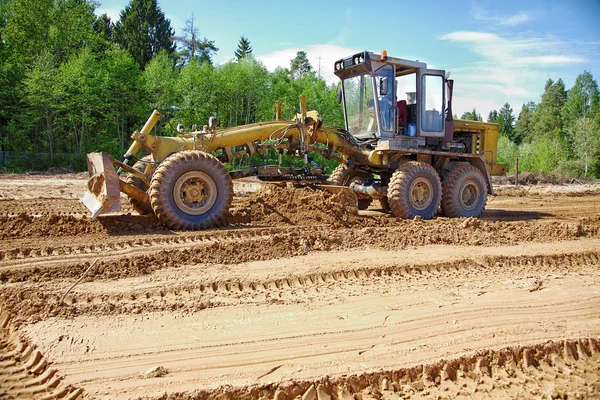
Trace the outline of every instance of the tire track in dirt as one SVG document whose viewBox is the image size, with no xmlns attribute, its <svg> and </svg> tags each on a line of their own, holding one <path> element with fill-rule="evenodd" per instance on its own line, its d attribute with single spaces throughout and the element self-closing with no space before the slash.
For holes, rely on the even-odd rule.
<svg viewBox="0 0 600 400">
<path fill-rule="evenodd" d="M 57 367 L 70 370 L 69 382 L 76 384 L 85 381 L 86 390 L 94 395 L 107 394 L 105 388 L 110 385 L 116 397 L 135 397 L 141 393 L 177 392 L 180 387 L 210 388 L 217 383 L 238 386 L 245 382 L 257 382 L 259 375 L 262 382 L 272 382 L 274 387 L 288 380 L 317 379 L 321 376 L 342 376 L 347 372 L 388 371 L 444 359 L 450 360 L 473 349 L 499 348 L 516 344 L 534 344 L 547 339 L 558 340 L 579 333 L 581 337 L 592 337 L 597 331 L 599 295 L 592 287 L 583 288 L 580 277 L 571 276 L 566 287 L 557 280 L 548 290 L 531 294 L 521 290 L 512 290 L 505 295 L 474 297 L 455 305 L 449 304 L 441 308 L 435 302 L 420 303 L 420 295 L 405 295 L 399 302 L 404 308 L 395 312 L 382 306 L 391 303 L 376 293 L 361 296 L 340 308 L 325 297 L 312 302 L 308 310 L 305 305 L 264 306 L 236 304 L 235 313 L 209 309 L 198 315 L 180 313 L 145 313 L 140 316 L 106 316 L 102 325 L 107 329 L 103 333 L 90 326 L 90 322 L 104 320 L 82 316 L 62 321 L 51 319 L 26 327 L 27 334 L 38 337 L 43 348 L 52 350 Z M 165 377 L 154 381 L 141 378 L 139 374 L 157 364 L 171 372 Z M 114 338 L 129 335 L 129 345 L 114 343 Z M 154 335 L 170 339 L 158 347 Z M 55 341 L 58 333 L 66 336 L 60 344 Z M 297 317 L 290 321 L 284 316 L 291 312 Z M 236 318 L 254 323 L 238 325 Z M 349 319 L 339 319 L 339 314 L 350 313 Z M 448 288 L 459 282 L 451 279 Z M 369 288 L 376 288 L 379 282 L 374 282 Z M 320 309 L 318 318 L 314 312 L 315 308 Z M 263 329 L 264 325 L 271 327 L 266 333 Z M 146 337 L 145 332 L 152 332 L 152 337 Z M 308 317 L 311 324 L 302 323 Z M 243 332 L 231 333 L 232 328 Z M 222 321 L 220 315 L 228 316 Z"/>
<path fill-rule="evenodd" d="M 11 324 L 9 314 L 0 308 L 0 398 L 13 399 L 21 398 L 40 399 L 63 399 L 74 400 L 82 397 L 83 389 L 64 384 L 61 377 L 55 368 L 50 368 L 50 362 L 24 336 L 20 331 Z"/>
<path fill-rule="evenodd" d="M 333 299 L 349 293 L 358 294 L 362 285 L 366 284 L 384 288 L 401 283 L 435 282 L 446 279 L 474 278 L 480 276 L 484 278 L 497 273 L 514 276 L 531 276 L 538 277 L 575 272 L 580 274 L 595 273 L 600 265 L 600 251 L 590 250 L 575 252 L 566 252 L 549 255 L 522 255 L 512 256 L 484 255 L 477 258 L 466 258 L 457 260 L 425 263 L 391 264 L 368 266 L 345 265 L 341 267 L 308 273 L 283 272 L 283 277 L 236 278 L 232 273 L 227 279 L 208 280 L 196 275 L 192 281 L 188 280 L 142 289 L 132 289 L 129 283 L 112 283 L 112 292 L 77 290 L 67 296 L 64 303 L 60 303 L 64 289 L 65 283 L 46 284 L 43 291 L 33 290 L 27 286 L 14 285 L 6 287 L 0 295 L 0 301 L 8 307 L 12 304 L 17 306 L 12 310 L 22 320 L 33 321 L 50 317 L 71 317 L 79 315 L 97 315 L 138 314 L 142 312 L 173 311 L 199 312 L 204 309 L 225 306 L 237 303 L 263 303 L 310 302 L 310 296 L 329 297 Z M 537 290 L 542 284 L 541 278 L 531 278 L 531 290 Z M 86 281 L 94 281 L 94 275 L 90 274 Z"/>
<path fill-rule="evenodd" d="M 102 258 L 95 274 L 103 279 L 116 279 L 147 274 L 159 269 L 185 264 L 200 263 L 236 264 L 249 261 L 266 260 L 304 255 L 315 252 L 355 249 L 386 250 L 400 250 L 411 246 L 444 245 L 496 246 L 530 242 L 550 242 L 585 237 L 600 237 L 600 220 L 591 219 L 570 223 L 560 222 L 518 224 L 479 221 L 475 226 L 464 225 L 471 220 L 434 222 L 402 221 L 402 225 L 392 228 L 372 228 L 331 230 L 326 227 L 316 227 L 310 230 L 295 228 L 276 228 L 220 230 L 166 238 L 126 239 L 119 243 L 53 247 L 48 245 L 42 249 L 20 248 L 0 252 L 0 282 L 41 281 L 78 276 L 89 264 L 88 260 L 94 256 Z"/>
<path fill-rule="evenodd" d="M 307 399 L 392 399 L 403 398 L 420 399 L 465 397 L 470 398 L 574 398 L 594 398 L 600 394 L 600 381 L 598 371 L 600 367 L 600 351 L 597 337 L 548 342 L 535 345 L 507 347 L 499 350 L 484 350 L 455 359 L 394 370 L 350 375 L 336 378 L 325 377 L 317 380 L 261 384 L 242 387 L 220 387 L 210 390 L 199 390 L 194 392 L 172 393 L 160 397 L 161 399 L 194 400 L 214 398 L 225 400 L 249 400 L 264 399 L 289 400 L 298 398 Z"/>
</svg>

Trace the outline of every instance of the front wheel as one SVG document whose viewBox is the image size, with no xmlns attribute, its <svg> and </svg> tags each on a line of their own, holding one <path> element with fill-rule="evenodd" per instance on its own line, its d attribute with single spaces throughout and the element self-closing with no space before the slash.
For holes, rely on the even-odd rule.
<svg viewBox="0 0 600 400">
<path fill-rule="evenodd" d="M 329 177 L 329 182 L 334 185 L 339 186 L 349 186 L 354 183 L 365 184 L 372 179 L 372 175 L 368 172 L 351 168 L 344 164 L 339 164 Z M 359 210 L 364 210 L 369 207 L 373 200 L 372 198 L 366 195 L 357 194 L 357 205 Z"/>
<path fill-rule="evenodd" d="M 388 188 L 388 201 L 390 209 L 395 216 L 402 218 L 411 219 L 418 216 L 424 219 L 430 219 L 434 217 L 440 205 L 442 188 L 440 179 L 437 173 L 433 167 L 426 163 L 414 161 L 408 161 L 400 166 L 392 176 Z"/>
<path fill-rule="evenodd" d="M 233 185 L 230 175 L 221 162 L 212 155 L 199 151 L 183 151 L 167 157 L 157 169 L 152 179 L 150 187 L 150 195 L 151 203 L 155 213 L 164 225 L 174 229 L 196 230 L 209 228 L 220 224 L 228 212 L 233 196 Z"/>
<path fill-rule="evenodd" d="M 486 180 L 481 171 L 472 165 L 462 165 L 452 169 L 445 177 L 443 183 L 443 195 L 441 205 L 442 212 L 449 217 L 479 217 L 483 211 L 485 207 L 487 199 L 487 185 Z"/>
</svg>

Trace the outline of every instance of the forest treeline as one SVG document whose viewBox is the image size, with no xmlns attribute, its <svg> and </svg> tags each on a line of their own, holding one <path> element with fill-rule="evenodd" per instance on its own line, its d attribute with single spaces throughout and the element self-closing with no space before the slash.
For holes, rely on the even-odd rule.
<svg viewBox="0 0 600 400">
<path fill-rule="evenodd" d="M 299 52 L 288 68 L 280 68 L 270 72 L 252 56 L 252 47 L 249 39 L 242 37 L 231 61 L 219 66 L 213 65 L 212 59 L 218 50 L 214 42 L 200 36 L 194 16 L 190 17 L 181 36 L 177 36 L 155 0 L 132 0 L 121 13 L 118 21 L 112 21 L 105 15 L 95 16 L 93 2 L 80 0 L 0 0 L 0 140 L 2 151 L 31 154 L 27 157 L 11 157 L 5 164 L 5 168 L 44 170 L 53 165 L 79 169 L 86 169 L 85 154 L 92 151 L 107 151 L 119 158 L 129 145 L 131 132 L 142 127 L 154 108 L 173 116 L 160 133 L 164 135 L 175 134 L 174 127 L 181 122 L 188 131 L 194 123 L 200 127 L 207 124 L 210 116 L 217 116 L 221 127 L 232 126 L 274 119 L 275 100 L 283 101 L 283 118 L 292 118 L 299 109 L 298 95 L 307 95 L 308 109 L 317 109 L 329 125 L 343 125 L 342 113 L 335 95 L 337 87 L 330 87 L 311 67 L 304 52 Z"/>
<path fill-rule="evenodd" d="M 242 36 L 230 62 L 215 66 L 212 59 L 219 50 L 215 42 L 202 36 L 193 13 L 180 36 L 176 33 L 155 0 L 131 0 L 115 22 L 105 15 L 95 16 L 95 2 L 83 0 L 0 0 L 0 145 L 3 152 L 26 153 L 25 157 L 12 157 L 3 165 L 10 170 L 44 170 L 51 166 L 86 169 L 85 153 L 103 150 L 120 157 L 128 146 L 130 133 L 141 127 L 153 109 L 172 114 L 171 123 L 161 127 L 161 134 L 175 134 L 174 126 L 180 123 L 188 129 L 206 124 L 210 116 L 217 116 L 223 127 L 274 119 L 274 101 L 282 99 L 284 118 L 291 118 L 298 110 L 298 95 L 307 95 L 308 108 L 318 110 L 327 125 L 343 126 L 342 111 L 336 100 L 336 86 L 329 86 L 310 65 L 304 52 L 299 52 L 288 68 L 279 68 L 271 72 L 253 57 L 250 39 Z M 600 176 L 600 107 L 598 86 L 590 72 L 583 72 L 570 89 L 565 88 L 564 82 L 548 80 L 540 102 L 524 104 L 516 119 L 509 104 L 489 114 L 487 121 L 500 123 L 499 160 L 512 166 L 518 156 L 521 168 L 532 171 L 564 171 L 577 176 Z M 475 109 L 460 116 L 467 119 L 482 119 Z"/>
<path fill-rule="evenodd" d="M 499 162 L 508 164 L 509 170 L 514 170 L 516 158 L 519 158 L 519 169 L 534 172 L 548 172 L 555 171 L 566 176 L 581 177 L 600 177 L 600 97 L 598 85 L 590 72 L 586 71 L 577 77 L 572 88 L 567 90 L 561 78 L 556 81 L 548 79 L 539 103 L 531 102 L 522 105 L 518 118 L 514 116 L 511 106 L 507 102 L 501 109 L 491 111 L 487 118 L 488 122 L 498 123 L 500 133 L 498 154 Z M 464 112 L 461 119 L 483 120 L 474 108 L 472 112 Z"/>
</svg>

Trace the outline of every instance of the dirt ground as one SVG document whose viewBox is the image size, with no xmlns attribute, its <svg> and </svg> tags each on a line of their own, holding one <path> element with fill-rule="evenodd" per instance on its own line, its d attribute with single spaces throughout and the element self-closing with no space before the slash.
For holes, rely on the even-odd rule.
<svg viewBox="0 0 600 400">
<path fill-rule="evenodd" d="M 361 399 L 600 398 L 600 184 L 552 186 L 497 187 L 481 219 L 397 220 L 374 202 L 368 210 L 357 212 L 318 190 L 266 187 L 249 178 L 235 183 L 236 198 L 226 226 L 201 232 L 172 232 L 161 226 L 153 216 L 139 216 L 127 205 L 121 213 L 92 220 L 78 200 L 85 188 L 85 174 L 45 176 L 0 175 L 0 398 L 13 398 L 292 399 Z M 67 291 L 89 267 L 87 275 L 65 296 Z"/>
</svg>

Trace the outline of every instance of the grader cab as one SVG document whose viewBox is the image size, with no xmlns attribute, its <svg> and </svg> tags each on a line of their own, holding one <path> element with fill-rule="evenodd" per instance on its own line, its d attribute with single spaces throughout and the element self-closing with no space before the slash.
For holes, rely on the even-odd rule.
<svg viewBox="0 0 600 400">
<path fill-rule="evenodd" d="M 94 216 L 120 210 L 120 192 L 126 193 L 133 207 L 141 214 L 155 213 L 164 224 L 173 229 L 202 229 L 218 225 L 225 218 L 233 197 L 232 179 L 251 176 L 267 181 L 291 181 L 311 184 L 353 199 L 360 209 L 367 208 L 374 199 L 378 199 L 383 208 L 402 218 L 432 218 L 439 211 L 450 217 L 479 216 L 484 209 L 488 193 L 492 193 L 490 172 L 503 170 L 496 165 L 497 124 L 476 125 L 452 120 L 452 81 L 444 71 L 428 69 L 424 63 L 399 59 L 364 51 L 334 63 L 335 74 L 342 80 L 337 95 L 344 111 L 345 128 L 325 126 L 317 111 L 307 111 L 305 97 L 300 98 L 300 112 L 291 120 L 282 120 L 281 103 L 276 103 L 276 120 L 218 130 L 214 118 L 204 129 L 185 132 L 175 137 L 154 136 L 151 132 L 162 114 L 155 110 L 143 128 L 132 135 L 133 142 L 121 163 L 104 152 L 87 155 L 90 177 L 87 191 L 82 199 Z M 280 154 L 294 155 L 304 161 L 301 168 L 286 167 L 281 164 L 253 166 L 228 172 L 223 163 L 272 148 Z M 341 162 L 330 176 L 310 159 L 311 152 L 316 152 L 328 159 L 335 159 Z M 150 154 L 140 159 L 137 154 L 143 149 Z M 121 179 L 124 170 L 128 175 Z"/>
</svg>

